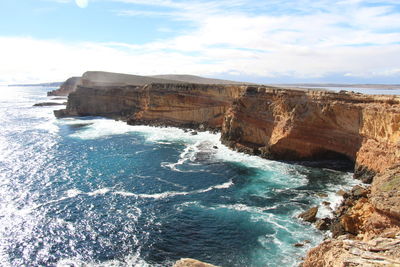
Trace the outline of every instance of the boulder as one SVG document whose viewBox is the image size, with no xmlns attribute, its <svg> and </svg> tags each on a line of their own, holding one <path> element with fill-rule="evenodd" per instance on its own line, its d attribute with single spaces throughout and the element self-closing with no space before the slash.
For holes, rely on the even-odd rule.
<svg viewBox="0 0 400 267">
<path fill-rule="evenodd" d="M 305 221 L 310 222 L 315 222 L 317 213 L 318 211 L 318 207 L 316 206 L 317 207 L 313 207 L 306 211 L 300 214 L 301 215 L 297 216 Z"/>
<path fill-rule="evenodd" d="M 331 219 L 329 218 L 324 218 L 322 219 L 318 219 L 315 223 L 315 227 L 320 230 L 329 230 L 331 223 Z"/>
</svg>

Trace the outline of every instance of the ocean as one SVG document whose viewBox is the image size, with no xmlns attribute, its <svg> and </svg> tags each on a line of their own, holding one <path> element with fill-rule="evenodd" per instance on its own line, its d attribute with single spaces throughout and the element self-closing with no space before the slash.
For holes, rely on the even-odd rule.
<svg viewBox="0 0 400 267">
<path fill-rule="evenodd" d="M 46 92 L 55 88 L 31 87 L 1 87 L 0 105 L 0 266 L 170 266 L 181 257 L 189 257 L 221 266 L 296 266 L 308 249 L 323 241 L 324 235 L 312 226 L 297 219 L 298 213 L 329 200 L 330 206 L 321 205 L 318 217 L 331 216 L 331 209 L 341 201 L 336 192 L 340 189 L 348 189 L 358 183 L 350 173 L 318 168 L 313 168 L 266 160 L 233 151 L 219 143 L 220 135 L 204 132 L 195 135 L 178 128 L 160 128 L 144 126 L 129 126 L 124 122 L 95 117 L 56 119 L 52 111 L 63 107 L 32 107 L 36 102 L 59 101 L 46 96 Z M 304 243 L 304 247 L 294 247 L 298 242 Z"/>
</svg>

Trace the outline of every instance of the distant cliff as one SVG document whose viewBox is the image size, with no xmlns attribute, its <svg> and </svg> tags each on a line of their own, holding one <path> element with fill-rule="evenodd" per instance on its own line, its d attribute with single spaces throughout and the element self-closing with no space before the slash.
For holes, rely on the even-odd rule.
<svg viewBox="0 0 400 267">
<path fill-rule="evenodd" d="M 59 89 L 54 90 L 47 93 L 48 96 L 66 96 L 71 92 L 75 91 L 81 79 L 80 77 L 72 77 L 68 79 L 63 83 L 62 83 Z"/>
<path fill-rule="evenodd" d="M 163 84 L 197 84 L 220 85 L 244 85 L 247 83 L 233 81 L 209 78 L 191 75 L 165 75 L 145 76 L 99 71 L 88 71 L 83 74 L 82 77 L 72 77 L 62 83 L 59 89 L 48 92 L 48 96 L 65 96 L 72 92 L 74 92 L 78 86 L 93 88 L 91 87 L 102 87 L 109 86 L 107 87 L 140 86 L 154 83 Z"/>
<path fill-rule="evenodd" d="M 34 87 L 38 86 L 43 87 L 56 87 L 61 85 L 63 83 L 61 82 L 49 82 L 45 83 L 31 84 L 11 84 L 7 86 L 12 87 Z"/>
</svg>

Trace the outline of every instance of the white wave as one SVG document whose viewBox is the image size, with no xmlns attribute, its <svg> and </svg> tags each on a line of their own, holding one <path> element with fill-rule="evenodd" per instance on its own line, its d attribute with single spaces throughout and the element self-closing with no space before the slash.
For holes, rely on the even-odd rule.
<svg viewBox="0 0 400 267">
<path fill-rule="evenodd" d="M 186 189 L 188 187 L 184 186 L 171 182 L 158 177 L 154 177 L 155 179 L 159 181 L 164 183 L 169 184 L 182 189 Z"/>
<path fill-rule="evenodd" d="M 333 217 L 333 211 L 337 208 L 338 208 L 341 203 L 343 199 L 344 198 L 336 193 L 340 190 L 349 191 L 353 186 L 361 184 L 361 181 L 353 178 L 353 174 L 349 173 L 345 175 L 345 184 L 340 185 L 336 185 L 332 184 L 328 186 L 327 197 L 321 198 L 318 199 L 319 208 L 317 216 L 318 218 Z M 324 205 L 322 202 L 324 201 L 329 202 L 329 205 Z"/>
<path fill-rule="evenodd" d="M 66 191 L 66 194 L 68 198 L 73 198 L 80 194 L 84 193 L 83 192 L 77 189 L 70 189 Z"/>
<path fill-rule="evenodd" d="M 139 197 L 144 198 L 161 199 L 175 196 L 182 195 L 187 195 L 192 193 L 190 192 L 180 192 L 170 191 L 172 192 L 167 192 L 152 194 L 138 194 Z"/>
<path fill-rule="evenodd" d="M 232 186 L 234 184 L 232 180 L 230 180 L 230 181 L 223 184 L 214 186 L 215 189 L 223 189 L 228 188 Z"/>
<path fill-rule="evenodd" d="M 76 132 L 70 135 L 72 137 L 87 140 L 92 139 L 96 139 L 108 136 L 123 134 L 128 133 L 133 131 L 132 127 L 121 121 L 117 121 L 106 119 L 92 119 L 88 120 L 76 119 L 67 119 L 69 120 L 61 119 L 60 123 L 68 125 L 85 125 Z"/>
<path fill-rule="evenodd" d="M 62 125 L 86 125 L 76 132 L 70 135 L 72 137 L 82 139 L 96 139 L 108 136 L 135 132 L 140 133 L 146 137 L 146 141 L 163 144 L 169 144 L 176 141 L 184 141 L 192 143 L 197 141 L 206 139 L 213 135 L 206 132 L 200 132 L 196 135 L 194 135 L 181 129 L 173 127 L 166 127 L 160 128 L 160 127 L 129 125 L 125 122 L 102 118 L 84 119 L 74 118 L 58 119 L 58 123 Z"/>
<path fill-rule="evenodd" d="M 100 188 L 102 189 L 94 190 L 96 191 L 85 193 L 89 196 L 93 196 L 106 194 L 106 193 L 110 192 L 110 189 L 108 188 Z"/>
<path fill-rule="evenodd" d="M 121 191 L 117 191 L 112 193 L 124 196 L 130 196 L 144 198 L 158 199 L 162 199 L 177 196 L 184 195 L 199 194 L 207 192 L 216 189 L 224 189 L 228 188 L 233 185 L 233 181 L 230 181 L 225 183 L 208 187 L 208 188 L 190 191 L 169 191 L 160 193 L 150 194 L 138 194 L 129 192 Z"/>
<path fill-rule="evenodd" d="M 52 134 L 55 134 L 59 132 L 59 128 L 55 123 L 55 119 L 47 121 L 46 122 L 41 124 L 37 126 L 37 129 L 41 129 L 47 131 Z"/>
<path fill-rule="evenodd" d="M 181 171 L 176 167 L 190 161 L 194 161 L 196 154 L 201 151 L 211 152 L 216 161 L 234 162 L 246 165 L 246 166 L 256 168 L 267 171 L 271 171 L 286 174 L 293 178 L 293 174 L 296 170 L 292 165 L 263 159 L 257 156 L 248 155 L 243 153 L 236 152 L 225 146 L 220 141 L 220 134 L 215 134 L 208 132 L 198 132 L 197 136 L 178 128 L 170 127 L 134 126 L 128 125 L 124 122 L 101 118 L 87 119 L 68 118 L 59 120 L 61 124 L 73 125 L 86 124 L 91 124 L 70 135 L 73 137 L 83 139 L 95 139 L 113 135 L 131 133 L 135 132 L 143 135 L 147 142 L 157 143 L 161 144 L 177 142 L 182 142 L 186 144 L 186 148 L 182 152 L 179 159 L 176 163 L 166 163 L 163 165 L 174 170 Z M 306 180 L 304 175 L 296 174 L 296 178 L 288 183 L 304 183 Z M 214 150 L 214 146 L 219 148 Z"/>
</svg>

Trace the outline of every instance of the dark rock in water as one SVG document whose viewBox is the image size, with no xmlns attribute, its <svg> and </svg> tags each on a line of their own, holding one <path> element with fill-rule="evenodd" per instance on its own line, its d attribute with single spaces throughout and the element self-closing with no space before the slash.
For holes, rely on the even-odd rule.
<svg viewBox="0 0 400 267">
<path fill-rule="evenodd" d="M 218 146 L 213 146 L 214 149 L 218 149 Z"/>
<path fill-rule="evenodd" d="M 295 242 L 294 247 L 303 247 L 304 245 L 304 243 L 296 243 Z"/>
<path fill-rule="evenodd" d="M 84 127 L 92 125 L 94 123 L 80 123 L 78 124 L 73 124 L 68 127 L 73 128 L 74 128 L 78 129 Z"/>
<path fill-rule="evenodd" d="M 315 227 L 320 230 L 329 230 L 331 223 L 331 219 L 329 218 L 324 218 L 322 219 L 318 219 L 315 224 Z"/>
<path fill-rule="evenodd" d="M 347 194 L 346 191 L 345 191 L 341 189 L 340 190 L 336 192 L 336 194 L 343 197 L 344 196 Z"/>
<path fill-rule="evenodd" d="M 54 106 L 61 105 L 65 105 L 66 103 L 48 102 L 44 102 L 40 103 L 37 103 L 32 106 Z"/>
<path fill-rule="evenodd" d="M 329 206 L 331 203 L 328 201 L 324 201 L 321 203 L 325 206 Z"/>
<path fill-rule="evenodd" d="M 305 221 L 310 222 L 314 222 L 316 220 L 316 216 L 318 211 L 318 207 L 313 207 L 308 210 L 300 214 L 301 215 L 297 216 Z"/>
<path fill-rule="evenodd" d="M 193 131 L 192 133 L 191 131 L 191 135 L 197 135 L 199 133 L 197 131 Z"/>
<path fill-rule="evenodd" d="M 316 193 L 317 196 L 321 198 L 325 198 L 329 196 L 325 193 Z"/>
<path fill-rule="evenodd" d="M 65 97 L 57 97 L 55 98 L 50 99 L 52 100 L 67 100 L 67 98 Z"/>
</svg>

